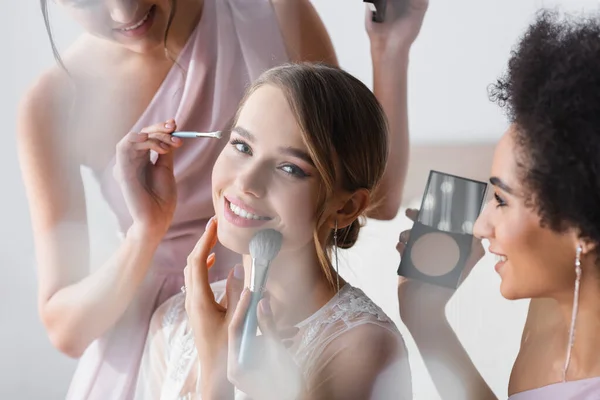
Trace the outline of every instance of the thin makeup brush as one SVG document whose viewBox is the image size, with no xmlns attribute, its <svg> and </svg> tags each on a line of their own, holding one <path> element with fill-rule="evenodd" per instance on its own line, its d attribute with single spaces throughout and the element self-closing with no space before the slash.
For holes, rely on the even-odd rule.
<svg viewBox="0 0 600 400">
<path fill-rule="evenodd" d="M 249 366 L 251 362 L 252 352 L 252 342 L 255 337 L 258 324 L 257 319 L 257 306 L 263 295 L 267 278 L 269 267 L 271 262 L 277 255 L 281 249 L 282 239 L 281 233 L 272 229 L 266 229 L 258 232 L 251 240 L 249 244 L 249 248 L 252 259 L 251 277 L 249 287 L 251 294 L 251 301 L 245 316 L 238 360 L 239 364 L 243 366 Z"/>
<path fill-rule="evenodd" d="M 172 137 L 173 136 L 181 138 L 196 138 L 203 137 L 220 139 L 222 136 L 222 131 L 206 132 L 184 131 L 177 131 L 172 133 Z"/>
</svg>

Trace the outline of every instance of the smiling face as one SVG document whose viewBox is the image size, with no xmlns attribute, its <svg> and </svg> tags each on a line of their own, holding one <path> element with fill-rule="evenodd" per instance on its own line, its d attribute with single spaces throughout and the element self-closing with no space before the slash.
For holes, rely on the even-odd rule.
<svg viewBox="0 0 600 400">
<path fill-rule="evenodd" d="M 133 51 L 141 53 L 150 51 L 163 46 L 164 37 L 171 10 L 170 0 L 57 0 L 58 4 L 64 7 L 69 13 L 88 33 L 121 45 Z"/>
<path fill-rule="evenodd" d="M 270 228 L 280 231 L 283 236 L 282 252 L 298 249 L 309 246 L 314 250 L 313 233 L 315 228 L 320 179 L 311 159 L 300 128 L 282 91 L 275 86 L 264 85 L 253 92 L 244 103 L 230 137 L 229 144 L 224 149 L 215 164 L 212 175 L 213 201 L 219 223 L 218 234 L 220 242 L 235 252 L 247 254 L 249 241 L 258 230 Z"/>
<path fill-rule="evenodd" d="M 514 155 L 520 150 L 515 147 L 513 127 L 503 135 L 495 150 L 490 181 L 494 188 L 494 198 L 487 205 L 476 222 L 474 229 L 475 236 L 489 240 L 489 251 L 500 257 L 496 269 L 502 280 L 500 291 L 506 299 L 514 299 L 544 297 L 556 297 L 563 293 L 568 293 L 572 296 L 577 239 L 575 232 L 569 229 L 561 234 L 541 225 L 539 216 L 526 201 L 527 196 L 519 180 L 517 160 Z"/>
</svg>

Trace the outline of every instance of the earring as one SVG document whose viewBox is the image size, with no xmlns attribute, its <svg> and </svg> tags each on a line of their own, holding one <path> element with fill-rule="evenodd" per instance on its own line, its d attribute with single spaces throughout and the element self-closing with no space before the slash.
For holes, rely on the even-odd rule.
<svg viewBox="0 0 600 400">
<path fill-rule="evenodd" d="M 339 294 L 340 287 L 339 282 L 339 273 L 338 252 L 338 247 L 337 243 L 338 235 L 338 224 L 336 219 L 335 223 L 334 234 L 333 239 L 334 237 L 334 244 L 335 262 L 336 268 L 335 266 L 336 271 L 337 285 L 337 294 Z"/>
<path fill-rule="evenodd" d="M 571 355 L 571 351 L 574 344 L 575 332 L 575 325 L 578 308 L 578 303 L 580 283 L 582 271 L 581 268 L 581 258 L 582 248 L 580 244 L 577 248 L 576 253 L 575 268 L 576 276 L 572 314 L 571 323 L 569 333 L 569 339 L 568 343 L 567 352 L 565 364 L 563 371 L 563 382 L 567 382 L 566 381 L 567 372 L 570 361 Z"/>
</svg>

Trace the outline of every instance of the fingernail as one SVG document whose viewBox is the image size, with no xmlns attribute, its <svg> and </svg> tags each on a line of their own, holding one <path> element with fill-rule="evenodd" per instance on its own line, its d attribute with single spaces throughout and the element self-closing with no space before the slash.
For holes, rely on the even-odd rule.
<svg viewBox="0 0 600 400">
<path fill-rule="evenodd" d="M 175 143 L 179 143 L 181 139 L 175 136 L 172 136 L 171 139 L 171 141 Z"/>
<path fill-rule="evenodd" d="M 214 220 L 214 216 L 212 217 L 208 220 L 208 221 L 206 225 L 205 230 L 209 230 L 208 229 L 212 224 Z"/>
<path fill-rule="evenodd" d="M 242 280 L 244 277 L 244 270 L 243 266 L 238 264 L 234 268 L 234 277 L 239 280 Z"/>
<path fill-rule="evenodd" d="M 261 308 L 264 314 L 269 315 L 272 313 L 270 305 L 268 300 L 264 299 L 261 302 Z"/>
<path fill-rule="evenodd" d="M 174 128 L 174 124 L 172 122 L 169 122 L 165 123 L 165 128 L 168 129 L 172 129 Z"/>
<path fill-rule="evenodd" d="M 170 148 L 170 146 L 164 143 L 160 143 L 160 147 L 166 150 L 169 150 Z"/>
</svg>

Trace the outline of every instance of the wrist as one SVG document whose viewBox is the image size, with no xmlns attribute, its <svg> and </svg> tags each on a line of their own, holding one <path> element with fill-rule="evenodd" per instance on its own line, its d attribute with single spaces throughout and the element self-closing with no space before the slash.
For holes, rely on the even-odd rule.
<svg viewBox="0 0 600 400">
<path fill-rule="evenodd" d="M 158 247 L 164 236 L 166 232 L 166 230 L 159 229 L 155 228 L 151 228 L 137 223 L 133 223 L 128 230 L 126 236 L 127 239 L 141 246 L 154 248 Z"/>
<path fill-rule="evenodd" d="M 214 368 L 210 368 L 205 365 L 201 365 L 201 391 L 202 399 L 217 399 L 221 400 L 232 399 L 234 398 L 234 386 L 228 381 L 227 376 L 226 369 L 218 367 Z"/>
<path fill-rule="evenodd" d="M 370 47 L 371 56 L 374 63 L 378 62 L 390 62 L 408 64 L 411 47 L 411 45 L 400 41 L 393 41 L 380 39 L 382 40 L 371 40 Z"/>
</svg>

